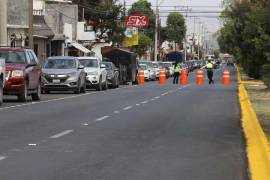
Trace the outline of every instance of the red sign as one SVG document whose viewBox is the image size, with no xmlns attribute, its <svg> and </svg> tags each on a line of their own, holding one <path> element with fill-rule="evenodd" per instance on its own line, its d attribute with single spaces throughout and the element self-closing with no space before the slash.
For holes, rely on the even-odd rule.
<svg viewBox="0 0 270 180">
<path fill-rule="evenodd" d="M 85 20 L 85 23 L 86 25 L 95 26 L 99 23 L 98 22 L 94 20 Z"/>
<path fill-rule="evenodd" d="M 126 25 L 127 26 L 142 27 L 148 26 L 149 24 L 149 17 L 145 15 L 141 14 L 132 14 L 128 16 L 127 15 L 125 19 Z"/>
</svg>

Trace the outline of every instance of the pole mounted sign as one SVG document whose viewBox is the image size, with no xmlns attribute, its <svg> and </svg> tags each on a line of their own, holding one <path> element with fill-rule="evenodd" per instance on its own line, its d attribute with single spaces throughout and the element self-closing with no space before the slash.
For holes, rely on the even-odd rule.
<svg viewBox="0 0 270 180">
<path fill-rule="evenodd" d="M 145 15 L 141 14 L 131 14 L 127 16 L 126 16 L 125 20 L 126 26 L 139 27 L 145 27 L 149 25 L 149 17 Z"/>
</svg>

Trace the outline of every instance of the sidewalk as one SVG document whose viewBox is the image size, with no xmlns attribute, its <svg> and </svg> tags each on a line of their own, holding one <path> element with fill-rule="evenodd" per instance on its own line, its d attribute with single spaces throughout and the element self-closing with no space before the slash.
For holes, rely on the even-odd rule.
<svg viewBox="0 0 270 180">
<path fill-rule="evenodd" d="M 268 89 L 267 88 L 262 81 L 254 80 L 251 79 L 241 71 L 241 76 L 242 82 L 244 85 L 249 94 L 252 105 L 256 113 L 262 127 L 264 131 L 268 138 L 269 143 L 270 141 L 270 90 Z"/>
</svg>

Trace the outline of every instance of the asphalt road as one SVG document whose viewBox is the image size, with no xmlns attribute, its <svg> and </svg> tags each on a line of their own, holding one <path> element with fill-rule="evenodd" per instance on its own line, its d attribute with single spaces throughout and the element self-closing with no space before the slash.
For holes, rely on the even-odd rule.
<svg viewBox="0 0 270 180">
<path fill-rule="evenodd" d="M 154 81 L 141 86 L 127 86 L 119 89 L 102 92 L 91 91 L 84 95 L 58 94 L 44 96 L 43 101 L 36 103 L 17 104 L 11 100 L 6 101 L 5 106 L 0 109 L 0 180 L 7 180 L 247 180 L 247 166 L 244 142 L 240 125 L 240 110 L 238 98 L 235 72 L 232 68 L 233 82 L 230 86 L 223 86 L 220 82 L 222 70 L 218 70 L 215 74 L 216 85 L 208 85 L 198 86 L 194 84 L 195 75 L 190 73 L 190 84 L 184 86 L 174 85 L 170 82 L 163 86 Z"/>
</svg>

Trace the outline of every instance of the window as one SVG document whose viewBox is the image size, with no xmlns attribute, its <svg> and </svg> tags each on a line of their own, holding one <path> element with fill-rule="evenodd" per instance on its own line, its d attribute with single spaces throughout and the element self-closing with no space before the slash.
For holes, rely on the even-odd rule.
<svg viewBox="0 0 270 180">
<path fill-rule="evenodd" d="M 34 56 L 33 57 L 33 53 L 31 51 L 27 51 L 28 54 L 30 59 L 29 64 L 37 64 L 37 63 Z"/>
<path fill-rule="evenodd" d="M 38 44 L 34 44 L 34 51 L 37 56 L 38 56 Z"/>
</svg>

